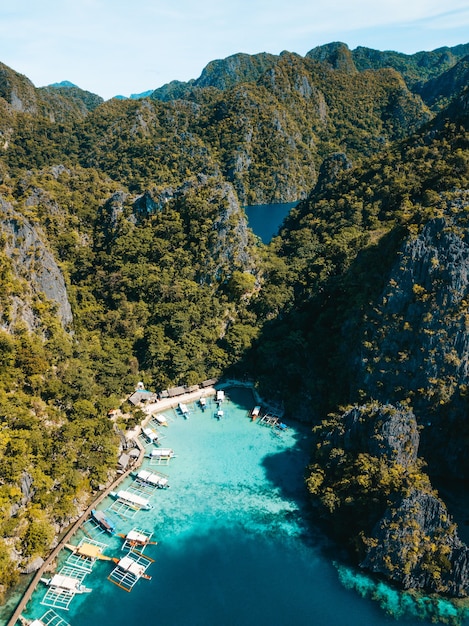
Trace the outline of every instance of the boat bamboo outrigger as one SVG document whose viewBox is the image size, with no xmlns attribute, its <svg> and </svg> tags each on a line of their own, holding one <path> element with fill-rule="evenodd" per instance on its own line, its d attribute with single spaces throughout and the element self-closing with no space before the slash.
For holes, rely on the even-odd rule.
<svg viewBox="0 0 469 626">
<path fill-rule="evenodd" d="M 65 565 L 57 574 L 53 575 L 50 579 L 41 577 L 40 581 L 48 587 L 46 593 L 41 602 L 42 605 L 67 610 L 72 600 L 76 594 L 90 593 L 92 590 L 84 585 L 83 581 L 87 574 L 85 570 Z"/>
<path fill-rule="evenodd" d="M 219 405 L 220 404 L 225 400 L 225 394 L 223 390 L 218 390 L 216 394 L 216 401 Z"/>
<path fill-rule="evenodd" d="M 207 407 L 206 399 L 203 397 L 202 396 L 199 400 L 199 404 L 202 411 L 205 411 L 206 405 Z"/>
<path fill-rule="evenodd" d="M 77 545 L 69 544 L 65 544 L 65 547 L 73 553 L 68 558 L 66 562 L 70 565 L 91 572 L 97 560 L 111 560 L 111 557 L 104 555 L 103 551 L 108 545 L 89 538 L 83 540 Z"/>
<path fill-rule="evenodd" d="M 49 609 L 43 616 L 38 619 L 31 620 L 26 618 L 22 615 L 20 615 L 19 620 L 23 626 L 70 626 L 70 624 L 63 619 L 56 612 L 51 609 Z"/>
<path fill-rule="evenodd" d="M 116 566 L 108 577 L 108 580 L 123 589 L 129 592 L 140 578 L 151 580 L 151 576 L 147 575 L 146 571 L 149 566 L 154 560 L 139 552 L 130 550 L 127 555 L 120 559 L 115 559 Z"/>
</svg>

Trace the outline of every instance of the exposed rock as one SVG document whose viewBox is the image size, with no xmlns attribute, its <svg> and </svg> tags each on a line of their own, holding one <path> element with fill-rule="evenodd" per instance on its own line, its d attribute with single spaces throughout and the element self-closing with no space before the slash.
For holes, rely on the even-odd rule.
<svg viewBox="0 0 469 626">
<path fill-rule="evenodd" d="M 449 200 L 443 216 L 430 220 L 417 236 L 408 239 L 402 247 L 398 261 L 391 273 L 389 281 L 379 301 L 368 315 L 361 350 L 361 368 L 356 369 L 358 376 L 356 384 L 370 396 L 385 402 L 391 397 L 399 401 L 410 399 L 418 421 L 424 428 L 422 435 L 423 454 L 435 473 L 457 474 L 459 478 L 469 475 L 469 465 L 465 442 L 460 433 L 466 430 L 462 423 L 467 423 L 467 404 L 465 392 L 469 385 L 469 344 L 467 303 L 469 299 L 469 233 L 466 222 L 469 196 L 467 192 Z M 441 446 L 442 437 L 446 446 Z"/>
<path fill-rule="evenodd" d="M 37 557 L 21 569 L 21 573 L 24 574 L 31 574 L 39 570 L 42 566 L 44 564 L 44 560 L 40 557 Z"/>
<path fill-rule="evenodd" d="M 402 407 L 396 407 L 389 405 L 376 405 L 353 407 L 342 416 L 343 426 L 343 433 L 335 432 L 331 440 L 333 445 L 355 453 L 359 451 L 367 453 L 377 457 L 384 456 L 406 468 L 416 462 L 419 442 L 419 438 L 416 419 L 412 412 Z"/>
<path fill-rule="evenodd" d="M 73 320 L 71 308 L 68 298 L 64 277 L 54 257 L 45 244 L 46 238 L 38 227 L 29 222 L 25 217 L 14 211 L 11 205 L 0 198 L 0 231 L 4 233 L 6 241 L 5 250 L 11 259 L 13 268 L 17 276 L 25 279 L 33 293 L 37 295 L 43 295 L 57 306 L 57 313 L 64 328 L 68 328 Z M 40 323 L 39 318 L 35 315 L 35 323 Z M 28 314 L 23 320 L 28 324 Z M 26 309 L 30 308 L 28 303 L 24 303 Z"/>
<path fill-rule="evenodd" d="M 361 565 L 365 568 L 394 580 L 408 589 L 413 588 L 445 593 L 458 597 L 468 596 L 469 590 L 469 548 L 462 543 L 442 501 L 434 495 L 415 490 L 407 497 L 388 509 L 371 534 L 371 544 Z"/>
</svg>

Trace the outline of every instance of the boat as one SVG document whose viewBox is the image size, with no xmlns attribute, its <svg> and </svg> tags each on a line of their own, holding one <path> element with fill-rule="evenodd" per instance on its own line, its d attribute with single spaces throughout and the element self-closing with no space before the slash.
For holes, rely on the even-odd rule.
<svg viewBox="0 0 469 626">
<path fill-rule="evenodd" d="M 225 395 L 223 390 L 218 390 L 216 394 L 216 402 L 220 404 L 225 400 Z"/>
<path fill-rule="evenodd" d="M 251 418 L 253 422 L 260 414 L 261 406 L 256 406 L 252 409 L 251 414 Z"/>
<path fill-rule="evenodd" d="M 111 519 L 105 515 L 102 511 L 95 509 L 91 510 L 91 517 L 102 529 L 111 534 L 113 534 L 115 530 L 115 525 Z"/>
<path fill-rule="evenodd" d="M 53 589 L 62 590 L 71 594 L 76 594 L 89 593 L 93 590 L 83 585 L 81 581 L 77 578 L 71 577 L 60 574 L 56 574 L 50 579 L 44 578 L 40 578 L 40 581 L 44 583 L 47 586 Z"/>
<path fill-rule="evenodd" d="M 187 418 L 189 413 L 189 410 L 186 404 L 182 403 L 178 403 L 178 408 L 180 412 L 183 416 Z"/>
<path fill-rule="evenodd" d="M 110 495 L 132 507 L 137 509 L 150 510 L 153 508 L 149 500 L 137 494 L 125 490 L 121 490 L 117 492 L 110 492 Z"/>
<path fill-rule="evenodd" d="M 147 428 L 143 428 L 143 434 L 149 443 L 152 443 L 157 444 L 159 435 L 156 431 L 150 428 L 146 427 Z"/>
<path fill-rule="evenodd" d="M 126 546 L 130 546 L 132 548 L 138 547 L 142 548 L 148 545 L 157 545 L 157 542 L 151 540 L 152 534 L 148 534 L 148 531 L 144 532 L 136 529 L 132 529 L 134 530 L 129 531 L 126 535 L 119 533 L 119 536 L 125 540 Z"/>
<path fill-rule="evenodd" d="M 167 419 L 165 415 L 160 413 L 154 413 L 152 416 L 159 424 L 164 426 L 168 426 Z"/>
<path fill-rule="evenodd" d="M 204 411 L 207 405 L 206 399 L 203 397 L 202 396 L 199 400 L 199 404 L 202 410 L 203 411 Z"/>
<path fill-rule="evenodd" d="M 216 413 L 216 416 L 219 421 L 222 417 L 223 417 L 224 413 L 222 409 L 218 409 Z"/>
<path fill-rule="evenodd" d="M 174 458 L 175 454 L 173 450 L 169 448 L 157 448 L 152 450 L 148 456 L 150 458 L 154 458 L 165 459 Z"/>
<path fill-rule="evenodd" d="M 128 555 L 117 561 L 117 565 L 120 570 L 127 572 L 133 575 L 136 579 L 140 578 L 144 578 L 151 581 L 151 576 L 145 574 L 146 566 L 140 563 Z"/>
<path fill-rule="evenodd" d="M 160 488 L 169 488 L 168 478 L 155 473 L 152 473 L 146 470 L 140 470 L 135 477 L 137 481 L 145 483 L 149 485 L 154 486 Z"/>
</svg>

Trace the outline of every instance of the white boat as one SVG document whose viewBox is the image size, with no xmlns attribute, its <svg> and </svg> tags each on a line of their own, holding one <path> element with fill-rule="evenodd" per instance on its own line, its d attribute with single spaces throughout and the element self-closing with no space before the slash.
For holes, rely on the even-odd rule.
<svg viewBox="0 0 469 626">
<path fill-rule="evenodd" d="M 201 397 L 199 400 L 199 404 L 202 410 L 203 411 L 204 411 L 207 405 L 206 400 L 204 397 Z"/>
<path fill-rule="evenodd" d="M 216 401 L 217 403 L 221 403 L 224 401 L 225 397 L 224 391 L 222 390 L 218 390 L 216 394 Z"/>
<path fill-rule="evenodd" d="M 147 428 L 143 428 L 143 434 L 150 444 L 151 443 L 157 444 L 159 435 L 156 431 L 150 428 L 146 427 Z"/>
<path fill-rule="evenodd" d="M 182 403 L 179 403 L 178 407 L 181 414 L 187 418 L 189 413 L 189 410 L 186 404 Z"/>
<path fill-rule="evenodd" d="M 146 569 L 145 565 L 139 563 L 127 555 L 118 561 L 117 566 L 122 570 L 131 574 L 137 578 L 144 577 L 150 579 L 150 577 L 145 575 L 145 571 Z"/>
<path fill-rule="evenodd" d="M 218 409 L 216 415 L 217 419 L 219 420 L 223 417 L 224 413 L 222 409 Z"/>
<path fill-rule="evenodd" d="M 150 452 L 149 457 L 152 458 L 162 458 L 167 459 L 175 457 L 175 454 L 173 450 L 169 448 L 155 448 Z"/>
<path fill-rule="evenodd" d="M 168 425 L 166 416 L 164 414 L 158 413 L 154 413 L 152 416 L 153 420 L 154 419 L 160 424 L 164 426 L 166 426 Z"/>
<path fill-rule="evenodd" d="M 141 482 L 160 488 L 165 488 L 169 487 L 168 478 L 154 473 L 152 473 L 146 470 L 141 470 L 136 474 L 136 479 Z"/>
<path fill-rule="evenodd" d="M 145 510 L 149 510 L 153 508 L 149 500 L 137 494 L 125 490 L 121 490 L 117 492 L 111 492 L 111 494 L 119 500 L 131 506 L 136 508 Z"/>
<path fill-rule="evenodd" d="M 253 421 L 258 417 L 259 417 L 261 409 L 261 406 L 256 406 L 252 409 L 251 414 L 251 418 Z"/>
<path fill-rule="evenodd" d="M 85 587 L 79 579 L 59 574 L 55 574 L 51 579 L 42 578 L 40 579 L 47 587 L 63 590 L 74 594 L 89 593 L 93 590 L 92 589 Z"/>
<path fill-rule="evenodd" d="M 132 548 L 138 547 L 143 548 L 148 545 L 156 545 L 158 542 L 151 541 L 152 533 L 142 531 L 134 529 L 130 531 L 125 535 L 120 533 L 119 532 L 119 536 L 126 540 L 123 548 L 129 546 Z"/>
</svg>

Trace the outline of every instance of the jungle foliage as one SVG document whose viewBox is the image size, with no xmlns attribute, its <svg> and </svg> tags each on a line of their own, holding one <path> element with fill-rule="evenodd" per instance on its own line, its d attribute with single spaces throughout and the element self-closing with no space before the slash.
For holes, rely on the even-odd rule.
<svg viewBox="0 0 469 626">
<path fill-rule="evenodd" d="M 162 98 L 104 102 L 75 88 L 37 90 L 26 78 L 0 65 L 0 195 L 43 235 L 63 273 L 73 313 L 72 329 L 63 327 L 56 315 L 57 306 L 18 275 L 5 234 L 0 241 L 0 579 L 6 588 L 16 580 L 11 558 L 16 549 L 21 566 L 47 551 L 56 532 L 76 516 L 90 493 L 108 480 L 114 470 L 119 441 L 108 415 L 140 380 L 157 390 L 173 385 L 190 385 L 228 371 L 253 377 L 264 392 L 286 400 L 287 409 L 317 421 L 349 395 L 347 354 L 360 316 L 379 291 L 400 241 L 437 211 L 439 194 L 468 186 L 467 94 L 444 93 L 451 105 L 437 117 L 393 66 L 347 72 L 321 59 L 286 53 L 249 62 L 213 65 L 205 74 L 204 83 L 175 86 Z M 271 244 L 265 247 L 248 231 L 241 205 L 248 203 L 301 200 Z M 354 166 L 321 179 L 321 165 L 337 152 L 344 152 Z M 12 91 L 23 105 L 12 107 Z M 350 330 L 344 342 L 343 325 Z M 455 50 L 451 66 L 459 60 Z"/>
</svg>

